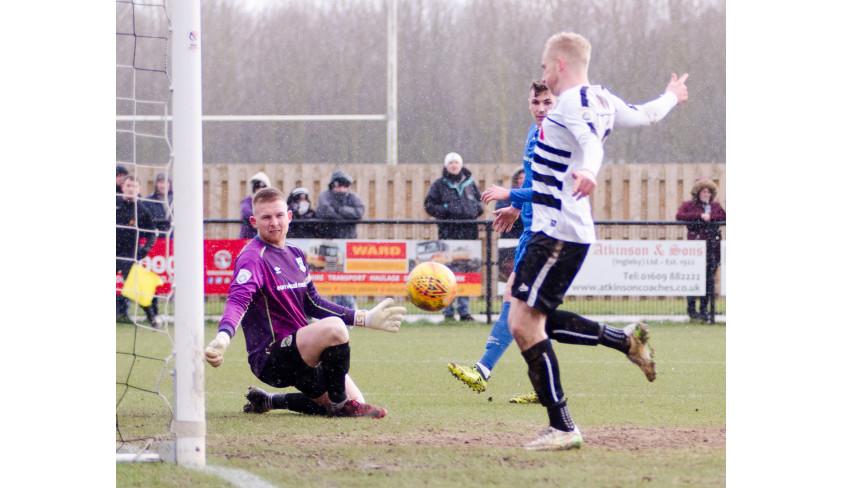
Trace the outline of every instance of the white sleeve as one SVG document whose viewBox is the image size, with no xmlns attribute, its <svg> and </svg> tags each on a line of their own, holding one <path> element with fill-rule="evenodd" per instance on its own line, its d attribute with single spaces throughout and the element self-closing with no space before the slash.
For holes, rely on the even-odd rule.
<svg viewBox="0 0 843 488">
<path fill-rule="evenodd" d="M 598 175 L 603 162 L 604 152 L 604 148 L 602 142 L 595 137 L 592 137 L 581 141 L 581 146 L 583 153 L 582 169 L 589 170 L 595 177 Z"/>
<path fill-rule="evenodd" d="M 677 100 L 676 95 L 671 92 L 665 92 L 664 94 L 653 100 L 641 105 L 629 105 L 612 93 L 610 97 L 612 103 L 617 111 L 615 121 L 615 126 L 626 127 L 635 127 L 648 126 L 662 120 L 677 104 Z"/>
</svg>

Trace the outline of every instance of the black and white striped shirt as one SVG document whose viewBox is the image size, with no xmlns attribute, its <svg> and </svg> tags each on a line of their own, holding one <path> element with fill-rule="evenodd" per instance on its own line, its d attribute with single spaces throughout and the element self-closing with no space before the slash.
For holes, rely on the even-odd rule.
<svg viewBox="0 0 843 488">
<path fill-rule="evenodd" d="M 603 143 L 615 126 L 622 127 L 646 126 L 661 120 L 677 103 L 676 96 L 669 92 L 643 105 L 630 106 L 601 86 L 595 85 L 581 85 L 568 89 L 559 95 L 556 106 L 548 114 L 542 124 L 542 136 L 537 143 L 533 164 L 533 232 L 542 232 L 558 240 L 580 243 L 594 243 L 596 237 L 589 198 L 575 199 L 572 190 L 574 180 L 572 174 L 583 169 L 590 170 L 596 177 L 602 164 L 604 152 Z"/>
</svg>

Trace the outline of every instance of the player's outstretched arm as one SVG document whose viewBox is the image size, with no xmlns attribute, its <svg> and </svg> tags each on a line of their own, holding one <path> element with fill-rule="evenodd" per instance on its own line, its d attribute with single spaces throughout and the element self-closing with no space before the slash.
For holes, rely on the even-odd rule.
<svg viewBox="0 0 843 488">
<path fill-rule="evenodd" d="M 688 100 L 688 89 L 684 82 L 688 77 L 687 73 L 678 78 L 674 72 L 664 92 L 661 96 L 646 103 L 637 105 L 630 105 L 614 95 L 609 96 L 611 103 L 616 108 L 615 127 L 645 127 L 659 122 L 677 105 Z"/>
<path fill-rule="evenodd" d="M 394 333 L 398 331 L 406 313 L 406 308 L 398 306 L 393 306 L 395 301 L 391 298 L 387 298 L 369 311 L 358 310 L 355 315 L 354 324 L 376 330 L 380 330 Z"/>
<path fill-rule="evenodd" d="M 216 367 L 220 366 L 224 360 L 224 355 L 230 343 L 230 336 L 225 332 L 219 332 L 214 340 L 209 343 L 205 350 L 205 359 L 211 366 Z"/>
<path fill-rule="evenodd" d="M 676 74 L 672 72 L 671 80 L 668 84 L 665 92 L 673 93 L 677 99 L 677 105 L 678 105 L 688 100 L 688 89 L 684 82 L 688 77 L 688 72 L 679 77 L 678 79 Z"/>
</svg>

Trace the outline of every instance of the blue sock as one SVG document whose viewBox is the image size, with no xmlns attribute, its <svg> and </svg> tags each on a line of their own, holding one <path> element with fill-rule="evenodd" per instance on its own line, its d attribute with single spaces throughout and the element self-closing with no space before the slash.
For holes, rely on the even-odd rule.
<svg viewBox="0 0 843 488">
<path fill-rule="evenodd" d="M 492 327 L 486 345 L 486 351 L 479 362 L 486 366 L 490 372 L 502 356 L 513 340 L 508 324 L 508 314 L 510 307 L 510 302 L 504 302 L 501 313 L 499 318 Z"/>
</svg>

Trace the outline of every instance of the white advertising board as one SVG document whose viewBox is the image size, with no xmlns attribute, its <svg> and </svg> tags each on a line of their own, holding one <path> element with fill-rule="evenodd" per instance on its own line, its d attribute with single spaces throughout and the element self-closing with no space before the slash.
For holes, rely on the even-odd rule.
<svg viewBox="0 0 843 488">
<path fill-rule="evenodd" d="M 566 295 L 635 296 L 701 296 L 705 294 L 705 241 L 600 240 L 590 246 L 586 260 Z"/>
</svg>

